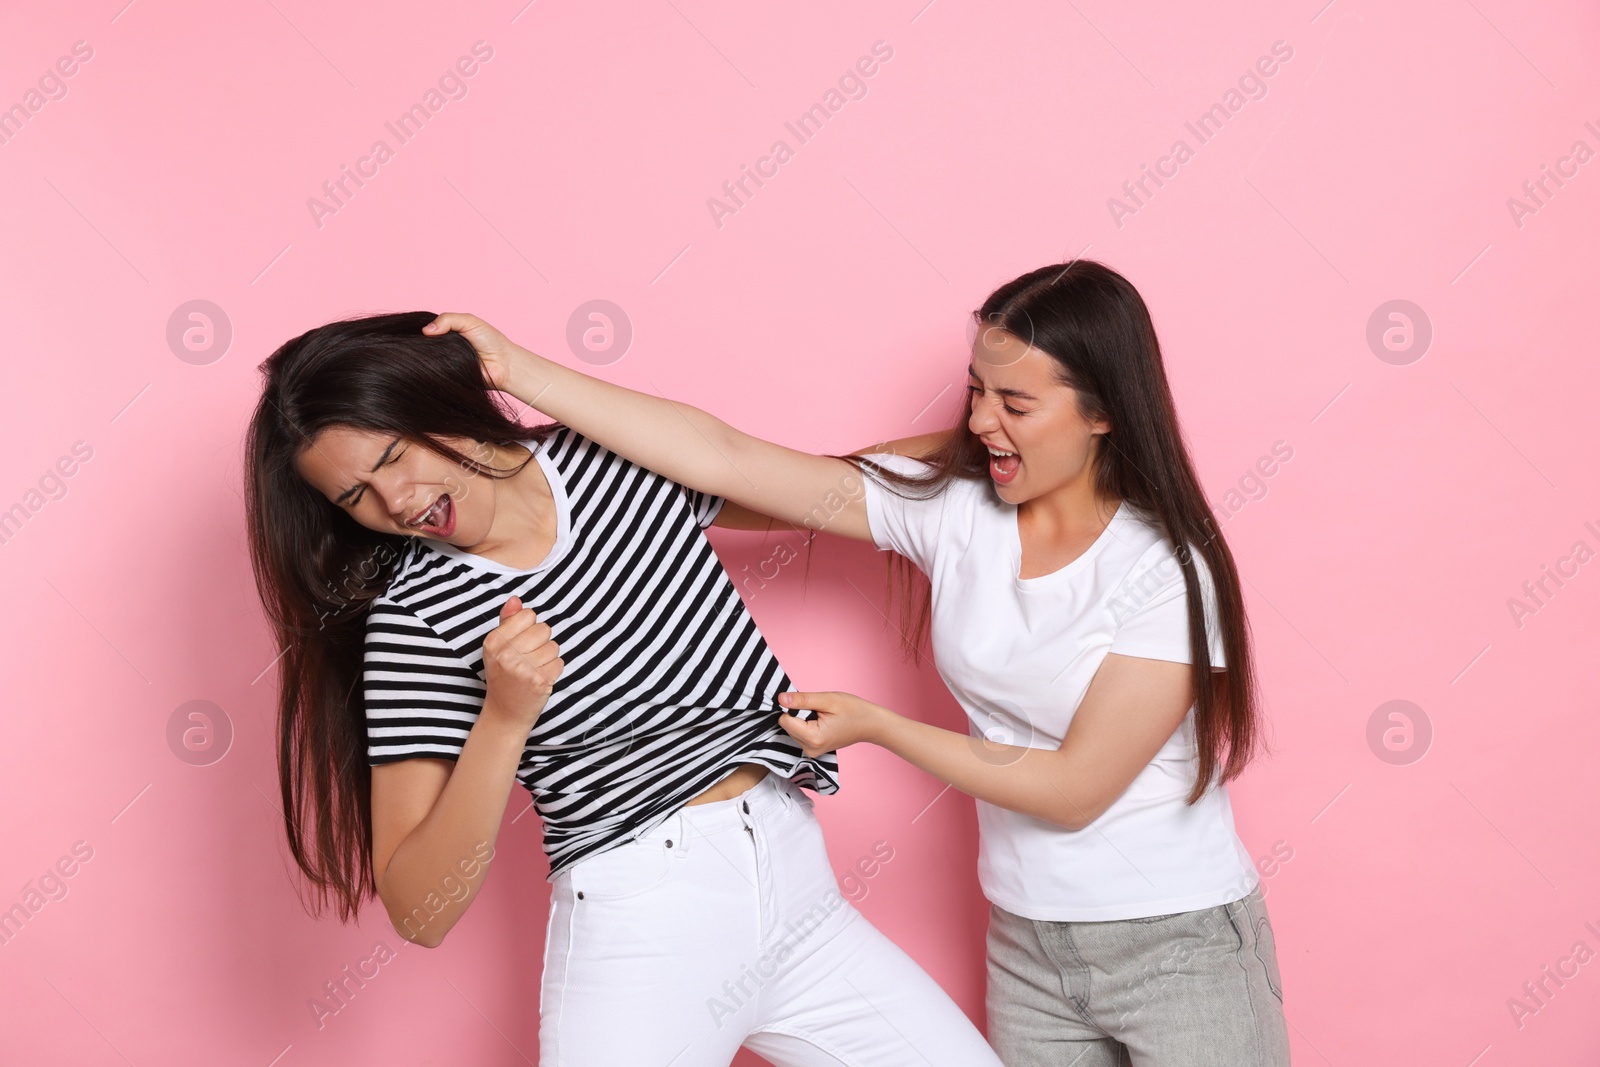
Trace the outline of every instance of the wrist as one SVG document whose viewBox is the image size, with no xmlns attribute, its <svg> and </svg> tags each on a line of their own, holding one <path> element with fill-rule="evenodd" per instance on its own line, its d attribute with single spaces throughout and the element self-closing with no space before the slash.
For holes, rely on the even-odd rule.
<svg viewBox="0 0 1600 1067">
<path fill-rule="evenodd" d="M 481 736 L 497 749 L 511 749 L 520 754 L 532 729 L 532 724 L 524 725 L 519 716 L 508 710 L 502 710 L 491 694 L 485 701 L 471 732 Z"/>
<path fill-rule="evenodd" d="M 869 703 L 866 724 L 863 739 L 891 751 L 895 751 L 897 741 L 907 720 L 890 709 Z"/>
<path fill-rule="evenodd" d="M 524 403 L 533 406 L 533 400 L 547 387 L 549 362 L 526 348 L 514 345 L 506 357 L 507 383 L 506 391 Z"/>
</svg>

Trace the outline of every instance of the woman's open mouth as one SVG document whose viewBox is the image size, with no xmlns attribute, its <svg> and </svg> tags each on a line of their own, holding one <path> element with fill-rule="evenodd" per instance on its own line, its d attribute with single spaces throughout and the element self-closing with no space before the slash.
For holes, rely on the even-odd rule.
<svg viewBox="0 0 1600 1067">
<path fill-rule="evenodd" d="M 440 495 L 426 511 L 408 521 L 406 525 L 414 529 L 443 538 L 448 537 L 454 530 L 456 516 L 453 502 L 448 493 Z"/>
<path fill-rule="evenodd" d="M 1020 467 L 1020 455 L 1014 452 L 1008 452 L 988 447 L 990 457 L 989 470 L 992 479 L 999 484 L 1007 484 L 1013 481 L 1016 477 Z"/>
</svg>

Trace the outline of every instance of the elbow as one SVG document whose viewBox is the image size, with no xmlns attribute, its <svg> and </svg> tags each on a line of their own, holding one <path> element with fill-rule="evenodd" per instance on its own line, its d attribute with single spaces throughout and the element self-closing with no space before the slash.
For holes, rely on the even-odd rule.
<svg viewBox="0 0 1600 1067">
<path fill-rule="evenodd" d="M 435 948 L 440 947 L 450 927 L 441 920 L 442 916 L 430 913 L 428 909 L 420 906 L 406 911 L 402 904 L 384 901 L 391 927 L 398 936 L 407 942 L 425 948 Z"/>
<path fill-rule="evenodd" d="M 408 916 L 396 922 L 391 915 L 391 926 L 398 936 L 410 943 L 425 948 L 437 948 L 442 944 L 448 931 L 444 929 L 434 929 L 427 925 L 419 926 L 414 917 Z"/>
<path fill-rule="evenodd" d="M 1054 824 L 1068 831 L 1077 832 L 1087 829 L 1103 814 L 1108 805 L 1099 803 L 1089 804 L 1065 800 L 1045 817 Z"/>
<path fill-rule="evenodd" d="M 441 946 L 445 937 L 442 933 L 436 936 L 428 937 L 418 935 L 407 938 L 411 943 L 424 948 L 433 949 Z M 404 930 L 397 930 L 403 937 L 407 936 Z"/>
</svg>

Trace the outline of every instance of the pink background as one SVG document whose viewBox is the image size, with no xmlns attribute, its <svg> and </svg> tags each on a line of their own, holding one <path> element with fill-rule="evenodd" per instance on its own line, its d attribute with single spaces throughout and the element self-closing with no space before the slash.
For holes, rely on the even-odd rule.
<svg viewBox="0 0 1600 1067">
<path fill-rule="evenodd" d="M 296 901 L 276 808 L 272 646 L 246 562 L 239 449 L 263 357 L 286 338 L 330 319 L 379 310 L 473 310 L 536 350 L 573 362 L 565 324 L 580 303 L 602 297 L 623 307 L 636 334 L 624 357 L 596 373 L 689 401 L 793 446 L 837 452 L 944 424 L 956 409 L 967 311 L 1016 273 L 1081 253 L 1124 271 L 1152 306 L 1192 451 L 1244 572 L 1275 751 L 1232 788 L 1239 831 L 1252 856 L 1293 853 L 1266 878 L 1297 1064 L 1581 1064 L 1600 1058 L 1600 961 L 1533 1002 L 1522 988 L 1584 944 L 1600 953 L 1594 662 L 1600 562 L 1586 561 L 1519 623 L 1507 602 L 1583 542 L 1600 551 L 1594 316 L 1600 161 L 1590 161 L 1520 224 L 1506 202 L 1580 141 L 1600 150 L 1599 13 L 1587 4 L 1306 2 L 1133 9 L 1113 2 L 746 5 L 713 2 L 232 5 L 115 1 L 12 7 L 0 16 L 0 106 L 10 106 L 81 39 L 94 53 L 0 150 L 0 292 L 7 320 L 0 503 L 29 513 L 0 549 L 8 723 L 0 783 L 0 909 L 82 840 L 93 855 L 0 951 L 0 1059 L 7 1063 L 148 1064 L 533 1063 L 546 891 L 537 823 L 516 791 L 484 895 L 439 951 L 403 946 L 376 909 L 356 928 L 308 918 Z M 859 905 L 982 1022 L 984 904 L 975 884 L 972 802 L 879 750 L 845 752 L 845 791 L 818 804 L 840 872 L 882 839 L 896 850 Z M 753 611 L 801 687 L 849 689 L 953 727 L 959 715 L 932 671 L 907 668 L 883 619 L 883 561 L 866 545 L 825 542 L 750 598 Z M 1368 316 L 1395 298 L 1420 305 L 1435 333 L 1423 358 L 1396 366 L 1367 346 Z M 222 759 L 192 766 L 168 748 L 167 720 L 191 699 L 216 703 L 235 731 Z M 1413 701 L 1433 730 L 1423 759 L 1390 764 L 1368 743 L 1368 719 L 1388 700 Z M 407 145 L 384 129 L 480 39 L 494 54 Z M 180 360 L 165 338 L 169 315 L 196 298 L 220 305 L 234 332 L 228 350 Z M 881 39 L 894 53 L 808 144 L 784 130 Z M 1206 145 L 1185 130 L 1279 40 L 1294 53 Z M 306 202 L 382 137 L 395 156 L 319 228 Z M 719 228 L 706 202 L 782 137 L 795 155 Z M 382 941 L 398 955 L 319 1029 L 308 1002 Z M 1196 154 L 1119 226 L 1106 203 L 1182 137 Z M 755 535 L 714 535 L 735 574 L 773 554 Z M 1281 440 L 1294 456 L 1257 484 L 1246 475 Z M 59 483 L 46 474 L 80 440 L 93 455 Z"/>
</svg>

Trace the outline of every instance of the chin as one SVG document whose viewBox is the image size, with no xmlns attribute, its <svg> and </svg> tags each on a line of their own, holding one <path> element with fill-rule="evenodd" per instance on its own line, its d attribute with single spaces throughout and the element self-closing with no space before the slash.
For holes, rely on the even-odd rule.
<svg viewBox="0 0 1600 1067">
<path fill-rule="evenodd" d="M 1017 483 L 1000 484 L 991 480 L 991 484 L 999 498 L 1007 504 L 1016 505 L 1022 503 L 1029 497 L 1025 491 L 1020 491 Z"/>
</svg>

